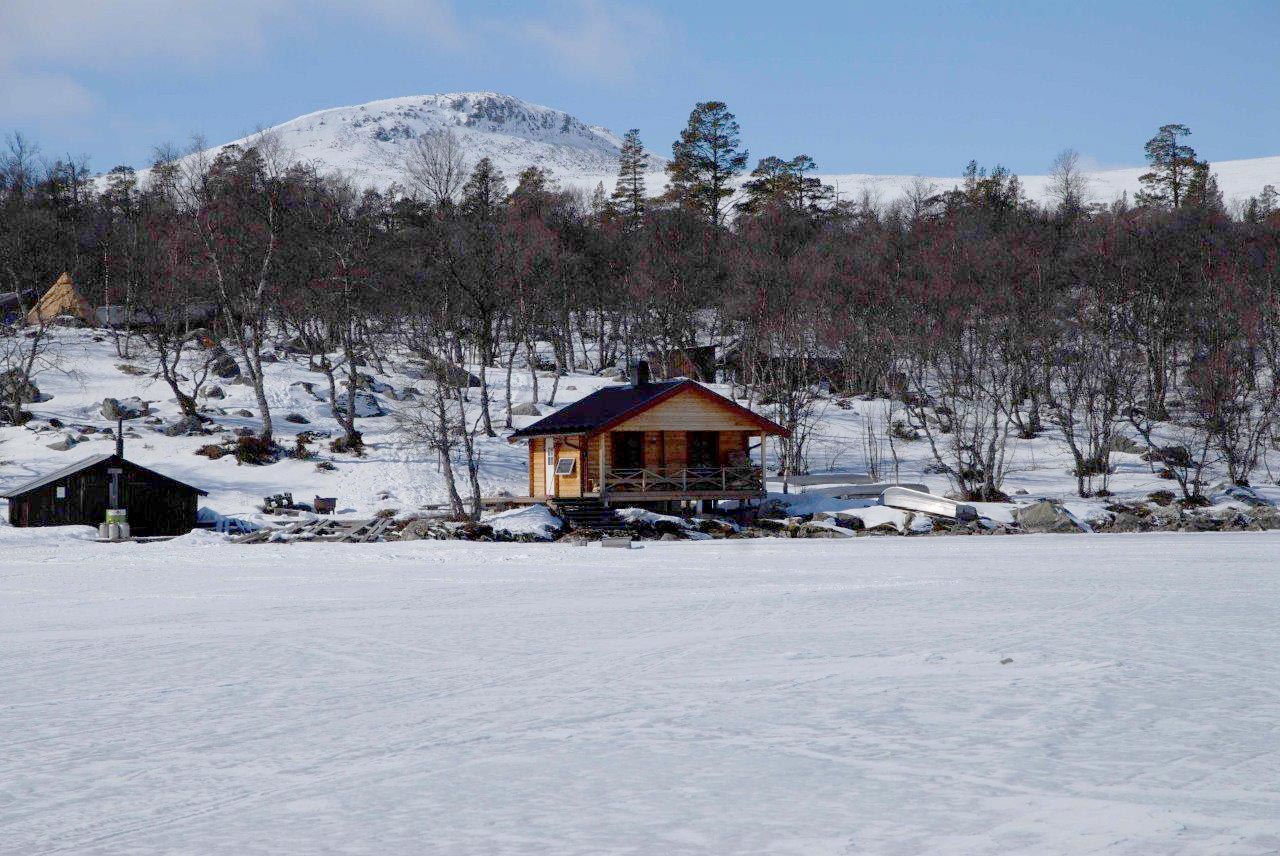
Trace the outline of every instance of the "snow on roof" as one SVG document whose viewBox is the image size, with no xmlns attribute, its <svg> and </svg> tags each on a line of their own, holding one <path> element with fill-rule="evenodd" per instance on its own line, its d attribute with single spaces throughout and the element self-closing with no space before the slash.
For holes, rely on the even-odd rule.
<svg viewBox="0 0 1280 856">
<path fill-rule="evenodd" d="M 39 489 L 62 479 L 98 465 L 116 457 L 114 454 L 99 454 L 83 459 L 0 494 L 0 498 L 11 499 Z M 136 469 L 189 488 L 203 495 L 207 495 L 207 492 L 156 471 L 126 460 L 124 463 Z"/>
<path fill-rule="evenodd" d="M 0 498 L 10 498 L 33 491 L 71 475 L 101 463 L 114 456 L 110 454 L 99 454 L 68 465 L 53 472 L 0 494 Z"/>
</svg>

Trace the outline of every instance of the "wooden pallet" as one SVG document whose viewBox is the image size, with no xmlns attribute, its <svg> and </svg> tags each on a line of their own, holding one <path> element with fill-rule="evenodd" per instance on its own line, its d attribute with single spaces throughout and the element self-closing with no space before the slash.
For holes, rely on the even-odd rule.
<svg viewBox="0 0 1280 856">
<path fill-rule="evenodd" d="M 273 541 L 320 541 L 350 543 L 366 543 L 383 540 L 395 521 L 390 518 L 373 518 L 361 520 L 314 519 L 292 523 L 286 526 L 265 528 L 234 538 L 233 543 L 246 544 L 265 543 Z"/>
</svg>

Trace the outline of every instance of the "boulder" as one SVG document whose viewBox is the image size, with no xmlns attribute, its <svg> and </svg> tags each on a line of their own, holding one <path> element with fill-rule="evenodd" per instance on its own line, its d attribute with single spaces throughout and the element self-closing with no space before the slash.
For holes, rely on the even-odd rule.
<svg viewBox="0 0 1280 856">
<path fill-rule="evenodd" d="M 295 337 L 278 346 L 285 352 L 291 354 L 305 355 L 310 353 L 310 349 L 305 341 L 300 337 Z"/>
<path fill-rule="evenodd" d="M 326 397 L 318 393 L 314 384 L 306 381 L 297 381 L 290 384 L 290 391 L 296 395 L 303 395 L 318 401 L 325 401 Z"/>
<path fill-rule="evenodd" d="M 210 357 L 210 369 L 214 375 L 225 380 L 236 378 L 241 375 L 241 370 L 235 359 L 220 345 L 214 345 Z"/>
<path fill-rule="evenodd" d="M 19 404 L 35 403 L 47 400 L 32 381 L 22 372 L 16 369 L 12 369 L 0 374 L 0 400 L 7 402 L 15 402 Z"/>
<path fill-rule="evenodd" d="M 1223 521 L 1204 514 L 1195 513 L 1186 516 L 1183 522 L 1183 531 L 1198 532 L 1205 532 L 1220 531 L 1224 525 Z"/>
<path fill-rule="evenodd" d="M 299 413 L 292 412 L 287 414 L 283 417 L 284 421 L 295 424 L 309 424 L 309 420 Z"/>
<path fill-rule="evenodd" d="M 444 532 L 441 521 L 428 519 L 415 519 L 406 524 L 399 534 L 400 539 L 409 541 L 438 538 Z"/>
<path fill-rule="evenodd" d="M 385 393 L 393 388 L 389 384 L 379 381 L 371 375 L 366 373 L 357 372 L 356 379 L 356 388 L 362 390 L 366 390 L 379 393 Z M 341 383 L 343 387 L 350 387 L 350 382 L 345 380 Z"/>
<path fill-rule="evenodd" d="M 510 410 L 511 416 L 526 416 L 535 417 L 541 415 L 538 405 L 534 402 L 520 402 L 512 405 Z"/>
<path fill-rule="evenodd" d="M 76 439 L 70 435 L 64 435 L 61 439 L 53 443 L 47 445 L 47 448 L 56 451 L 67 451 L 74 447 L 77 443 Z"/>
<path fill-rule="evenodd" d="M 237 409 L 239 410 L 233 411 L 232 415 L 243 418 L 251 418 L 255 415 L 252 412 L 246 409 Z"/>
<path fill-rule="evenodd" d="M 220 386 L 214 385 L 202 391 L 202 397 L 206 399 L 215 400 L 220 400 L 225 398 L 225 392 Z"/>
<path fill-rule="evenodd" d="M 481 381 L 477 376 L 458 366 L 441 361 L 426 363 L 424 368 L 420 373 L 420 379 L 434 380 L 442 376 L 445 384 L 452 387 L 467 388 L 477 388 L 482 385 Z"/>
<path fill-rule="evenodd" d="M 374 395 L 368 392 L 356 391 L 354 398 L 354 415 L 358 418 L 366 418 L 384 416 L 385 412 Z M 344 394 L 339 394 L 333 406 L 335 413 L 344 415 L 347 411 L 348 396 Z"/>
<path fill-rule="evenodd" d="M 1018 508 L 1013 515 L 1023 531 L 1034 533 L 1079 533 L 1087 530 L 1062 507 L 1046 500 Z"/>
<path fill-rule="evenodd" d="M 136 396 L 124 399 L 106 398 L 102 401 L 101 410 L 102 416 L 106 419 L 113 421 L 120 419 L 134 419 L 150 414 L 149 404 Z"/>
<path fill-rule="evenodd" d="M 1142 454 L 1142 458 L 1149 462 L 1160 462 L 1181 467 L 1189 466 L 1192 462 L 1190 453 L 1185 446 L 1177 445 L 1173 445 L 1152 449 Z"/>
<path fill-rule="evenodd" d="M 33 418 L 31 413 L 21 409 L 17 409 L 5 404 L 0 404 L 0 425 L 12 425 L 16 426 L 25 424 Z"/>
<path fill-rule="evenodd" d="M 1115 512 L 1111 521 L 1106 527 L 1107 530 L 1113 532 L 1136 532 L 1142 530 L 1142 520 L 1136 515 L 1126 512 Z"/>
<path fill-rule="evenodd" d="M 181 436 L 198 435 L 203 433 L 203 429 L 201 421 L 198 416 L 190 416 L 178 420 L 165 427 L 161 432 L 165 435 L 171 437 Z"/>
<path fill-rule="evenodd" d="M 813 521 L 799 524 L 794 537 L 803 538 L 836 539 L 841 539 L 854 537 L 854 532 L 819 521 Z"/>
<path fill-rule="evenodd" d="M 1131 454 L 1138 454 L 1143 453 L 1147 449 L 1129 437 L 1122 435 L 1117 435 L 1110 440 L 1109 449 L 1111 452 Z"/>
</svg>

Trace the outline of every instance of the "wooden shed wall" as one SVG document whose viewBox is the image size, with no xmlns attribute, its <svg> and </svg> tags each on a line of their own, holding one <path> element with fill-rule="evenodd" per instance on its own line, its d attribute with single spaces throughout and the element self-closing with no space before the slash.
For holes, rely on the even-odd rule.
<svg viewBox="0 0 1280 856">
<path fill-rule="evenodd" d="M 104 519 L 109 504 L 110 478 L 109 468 L 117 464 L 105 462 L 9 500 L 9 520 L 15 526 L 99 525 Z M 122 468 L 120 505 L 127 510 L 132 535 L 141 536 L 185 534 L 195 527 L 199 494 L 192 489 L 126 465 Z M 65 488 L 65 498 L 57 498 L 58 487 Z"/>
</svg>

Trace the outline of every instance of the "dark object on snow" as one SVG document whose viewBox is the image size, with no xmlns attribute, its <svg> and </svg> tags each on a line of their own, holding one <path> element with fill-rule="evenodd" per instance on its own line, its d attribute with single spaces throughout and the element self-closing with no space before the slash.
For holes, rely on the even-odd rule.
<svg viewBox="0 0 1280 856">
<path fill-rule="evenodd" d="M 198 497 L 208 495 L 205 491 L 131 462 L 118 455 L 103 454 L 88 458 L 8 491 L 0 496 L 9 500 L 9 521 L 12 526 L 98 525 L 103 522 L 108 508 L 126 508 L 132 533 L 137 537 L 181 535 L 195 527 Z"/>
<path fill-rule="evenodd" d="M 295 507 L 291 493 L 287 492 L 270 496 L 264 497 L 263 503 L 265 511 L 270 512 L 285 509 L 293 509 Z"/>
<path fill-rule="evenodd" d="M 235 359 L 221 345 L 214 345 L 211 356 L 211 370 L 216 376 L 225 380 L 236 378 L 241 375 L 241 370 Z"/>
<path fill-rule="evenodd" d="M 313 503 L 314 509 L 316 514 L 333 514 L 336 509 L 337 499 L 334 497 L 323 497 L 315 496 Z"/>
<path fill-rule="evenodd" d="M 292 411 L 284 416 L 284 421 L 295 424 L 309 424 L 309 420 L 300 414 Z"/>
</svg>

